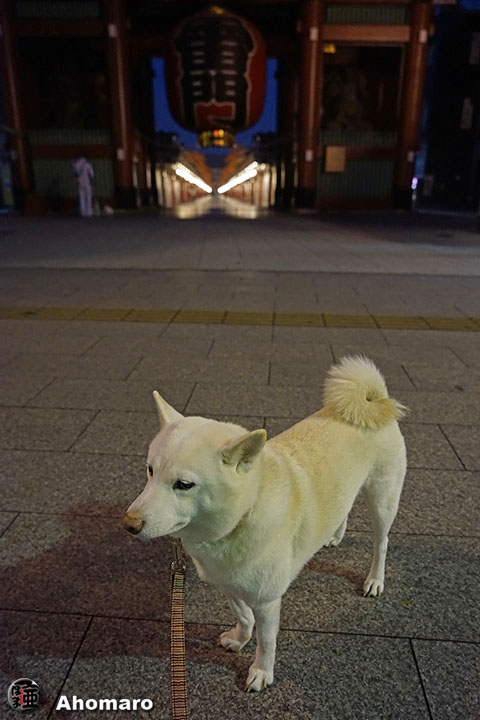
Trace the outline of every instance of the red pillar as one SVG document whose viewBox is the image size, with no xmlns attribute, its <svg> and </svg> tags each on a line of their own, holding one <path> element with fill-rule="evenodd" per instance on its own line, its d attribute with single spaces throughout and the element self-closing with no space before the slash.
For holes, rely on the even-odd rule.
<svg viewBox="0 0 480 720">
<path fill-rule="evenodd" d="M 397 206 L 407 208 L 411 207 L 411 184 L 414 168 L 415 153 L 418 148 L 424 85 L 426 72 L 429 30 L 431 21 L 431 6 L 428 0 L 414 0 L 411 10 L 411 17 L 410 40 L 406 50 L 404 77 L 402 91 L 401 105 L 395 174 L 395 202 Z"/>
<path fill-rule="evenodd" d="M 112 111 L 112 126 L 113 134 L 115 193 L 117 202 L 120 207 L 136 207 L 136 193 L 133 180 L 133 127 L 131 111 L 131 95 L 129 65 L 129 53 L 127 21 L 124 4 L 124 0 L 104 0 L 104 6 L 107 40 L 107 53 L 110 87 L 110 96 Z"/>
<path fill-rule="evenodd" d="M 297 205 L 309 207 L 314 205 L 316 192 L 317 178 L 317 153 L 320 119 L 321 76 L 322 48 L 322 31 L 324 11 L 323 0 L 303 0 L 302 5 L 301 36 L 301 69 L 299 91 L 298 144 L 298 172 Z"/>
<path fill-rule="evenodd" d="M 19 55 L 14 30 L 12 9 L 10 0 L 3 0 L 0 4 L 0 15 L 1 31 L 0 35 L 3 92 L 9 145 L 12 150 L 12 168 L 15 203 L 20 211 L 28 211 L 28 198 L 33 186 L 32 170 L 29 156 L 24 113 L 20 92 L 21 84 L 19 74 Z"/>
<path fill-rule="evenodd" d="M 280 64 L 279 79 L 279 99 L 278 130 L 280 138 L 281 150 L 279 161 L 276 170 L 279 181 L 276 193 L 276 200 L 282 209 L 291 209 L 294 200 L 295 190 L 295 171 L 294 142 L 296 122 L 296 117 L 298 106 L 298 79 L 296 69 L 296 58 L 292 54 Z"/>
<path fill-rule="evenodd" d="M 137 166 L 137 177 L 141 206 L 149 206 L 151 203 L 151 193 L 148 182 L 148 148 L 145 142 L 141 138 L 137 138 L 136 146 Z"/>
</svg>

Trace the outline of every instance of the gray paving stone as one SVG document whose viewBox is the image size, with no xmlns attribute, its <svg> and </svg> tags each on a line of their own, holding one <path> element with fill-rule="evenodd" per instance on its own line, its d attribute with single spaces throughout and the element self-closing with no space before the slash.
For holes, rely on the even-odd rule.
<svg viewBox="0 0 480 720">
<path fill-rule="evenodd" d="M 277 385 L 284 386 L 318 386 L 323 380 L 332 363 L 330 358 L 323 361 L 305 362 L 285 361 L 275 359 L 271 361 L 271 366 L 269 384 L 273 386 Z"/>
<path fill-rule="evenodd" d="M 172 404 L 182 411 L 193 389 L 193 382 L 185 383 L 179 383 L 169 380 L 165 380 L 160 384 L 160 379 L 158 384 L 152 380 L 131 381 L 59 380 L 54 381 L 43 391 L 35 397 L 31 404 L 38 408 L 52 408 L 108 409 L 122 411 L 144 411 L 153 406 L 152 393 L 155 388 Z"/>
<path fill-rule="evenodd" d="M 463 466 L 445 436 L 437 425 L 429 425 L 417 423 L 403 422 L 400 427 L 405 439 L 407 451 L 408 468 L 449 469 L 463 469 Z M 406 417 L 411 417 L 411 414 Z"/>
<path fill-rule="evenodd" d="M 251 385 L 240 385 L 236 387 L 208 385 L 200 382 L 196 387 L 186 409 L 189 414 L 218 413 L 222 414 L 229 413 L 242 415 L 275 415 L 296 417 L 309 415 L 321 407 L 321 394 L 320 389 L 312 391 L 309 387 L 290 387 Z"/>
<path fill-rule="evenodd" d="M 94 416 L 93 412 L 82 410 L 71 411 L 58 409 L 12 408 L 8 409 L 0 408 L 0 423 L 3 428 L 3 432 L 0 439 L 1 447 L 5 449 L 22 449 L 28 452 L 43 450 L 68 450 L 73 443 L 86 428 Z"/>
<path fill-rule="evenodd" d="M 371 564 L 372 540 L 370 533 L 348 532 L 339 548 L 325 548 L 315 555 L 286 593 L 282 605 L 281 627 L 314 631 L 478 642 L 480 637 L 478 594 L 480 581 L 480 544 L 478 538 L 449 537 L 391 534 L 387 562 L 385 592 L 381 598 L 362 598 L 361 587 Z M 189 583 L 186 605 L 186 618 L 191 622 L 214 622 L 231 623 L 230 611 L 221 593 L 199 581 L 192 567 L 188 577 Z"/>
<path fill-rule="evenodd" d="M 462 344 L 458 344 L 455 348 L 455 353 L 463 363 L 469 367 L 477 369 L 480 369 L 480 342 L 474 345 L 466 346 Z"/>
<path fill-rule="evenodd" d="M 409 470 L 395 524 L 395 531 L 405 533 L 426 533 L 465 536 L 480 536 L 480 528 L 477 521 L 480 511 L 480 474 L 462 471 L 424 470 Z"/>
<path fill-rule="evenodd" d="M 0 481 L 3 488 L 0 504 L 1 510 L 29 512 L 64 513 L 87 515 L 119 515 L 130 503 L 135 495 L 143 489 L 146 479 L 144 459 L 138 456 L 85 454 L 69 452 L 42 452 L 28 453 L 22 451 L 3 451 L 0 469 Z M 10 514 L 6 513 L 5 522 Z"/>
<path fill-rule="evenodd" d="M 457 391 L 447 392 L 441 392 L 407 391 L 402 389 L 397 391 L 395 398 L 410 409 L 408 417 L 411 422 L 420 423 L 428 423 L 470 425 L 480 425 L 480 393 L 471 392 L 467 393 Z"/>
<path fill-rule="evenodd" d="M 329 335 L 327 329 L 323 327 L 292 327 L 275 325 L 273 328 L 272 339 L 274 343 L 284 344 L 293 343 L 301 343 L 304 345 L 309 345 L 321 343 L 326 345 L 329 341 Z"/>
<path fill-rule="evenodd" d="M 376 296 L 370 297 L 366 292 L 362 292 L 361 296 L 368 314 L 377 315 L 403 316 L 412 314 L 411 310 L 407 305 L 404 299 L 400 296 L 396 296 L 386 297 L 379 294 Z"/>
<path fill-rule="evenodd" d="M 272 344 L 270 356 L 272 361 L 285 364 L 289 364 L 294 368 L 299 364 L 309 361 L 314 367 L 318 367 L 318 377 L 322 377 L 324 373 L 324 368 L 328 368 L 333 362 L 333 358 L 330 345 L 323 343 L 316 343 L 314 344 L 299 341 L 292 343 L 282 343 L 278 342 Z M 313 384 L 317 384 L 318 380 Z"/>
<path fill-rule="evenodd" d="M 247 340 L 238 335 L 233 340 L 223 339 L 216 339 L 209 354 L 209 358 L 222 360 L 226 363 L 240 359 L 253 360 L 269 359 L 272 351 L 272 346 L 271 342 L 267 340 L 261 341 L 252 337 Z"/>
<path fill-rule="evenodd" d="M 347 344 L 355 344 L 361 351 L 366 352 L 370 347 L 385 346 L 385 338 L 380 330 L 367 328 L 332 328 L 326 328 L 327 342 L 334 344 L 338 343 Z"/>
<path fill-rule="evenodd" d="M 289 342 L 313 342 L 354 345 L 358 351 L 366 352 L 370 348 L 377 345 L 386 346 L 386 341 L 381 331 L 373 328 L 345 328 L 323 327 L 316 328 L 288 327 L 275 326 L 273 336 L 274 341 Z"/>
<path fill-rule="evenodd" d="M 247 384 L 253 382 L 256 384 L 267 384 L 269 373 L 269 363 L 260 358 L 257 360 L 246 360 L 242 358 L 234 359 L 229 359 L 227 363 L 222 359 L 212 357 L 205 360 L 198 378 L 199 382 L 218 384 L 223 384 L 235 386 L 238 384 Z"/>
<path fill-rule="evenodd" d="M 430 366 L 407 363 L 405 367 L 406 371 L 416 387 L 424 392 L 430 390 L 439 391 L 480 392 L 480 368 L 477 370 L 470 368 L 463 367 L 457 364 L 450 366 L 439 366 L 436 362 Z"/>
<path fill-rule="evenodd" d="M 165 340 L 170 339 L 176 340 L 186 338 L 206 338 L 227 341 L 231 338 L 235 340 L 241 337 L 247 340 L 257 340 L 261 342 L 270 342 L 272 334 L 272 326 L 235 325 L 209 324 L 171 323 L 165 331 L 162 336 Z"/>
<path fill-rule="evenodd" d="M 3 267 L 59 269 L 69 267 L 70 278 L 75 268 L 82 268 L 85 275 L 84 283 L 97 276 L 99 286 L 105 279 L 112 291 L 112 269 L 122 269 L 124 276 L 122 285 L 129 286 L 128 272 L 136 289 L 147 288 L 150 294 L 163 290 L 152 282 L 153 271 L 179 269 L 190 281 L 193 269 L 208 271 L 219 269 L 262 272 L 263 276 L 277 270 L 285 274 L 316 271 L 320 276 L 329 272 L 348 272 L 355 276 L 368 273 L 377 283 L 378 273 L 388 273 L 389 278 L 404 272 L 418 278 L 417 288 L 422 289 L 422 280 L 436 278 L 439 286 L 446 275 L 467 276 L 477 275 L 476 268 L 477 247 L 472 239 L 475 235 L 474 229 L 455 231 L 447 253 L 438 251 L 438 239 L 431 227 L 399 226 L 398 215 L 382 218 L 383 228 L 379 227 L 378 214 L 374 215 L 373 223 L 355 214 L 350 226 L 343 213 L 342 218 L 316 217 L 313 222 L 293 216 L 271 217 L 256 221 L 254 228 L 249 221 L 225 217 L 218 224 L 218 218 L 203 217 L 181 227 L 182 243 L 174 242 L 179 232 L 178 220 L 162 218 L 162 231 L 159 239 L 158 218 L 134 216 L 92 220 L 87 228 L 75 219 L 51 218 L 32 226 L 26 218 L 6 219 L 7 227 L 15 233 L 15 242 L 10 244 L 3 258 Z M 85 292 L 84 286 L 77 292 L 69 284 L 70 292 L 73 298 Z M 103 253 L 98 252 L 99 236 L 104 240 Z M 410 285 L 405 283 L 406 294 L 411 297 Z M 146 274 L 142 283 L 140 277 L 142 270 Z M 33 232 L 37 241 L 32 248 Z"/>
<path fill-rule="evenodd" d="M 229 342 L 216 340 L 209 357 L 221 359 L 225 363 L 240 361 L 270 359 L 282 363 L 289 363 L 293 368 L 297 364 L 307 361 L 320 364 L 320 372 L 322 372 L 322 366 L 329 366 L 333 361 L 330 346 L 324 343 L 308 343 L 299 338 L 294 343 L 288 342 L 261 342 L 250 341 L 247 346 L 240 335 L 234 340 Z"/>
<path fill-rule="evenodd" d="M 205 358 L 193 356 L 187 360 L 185 359 L 181 360 L 174 356 L 162 355 L 156 356 L 148 355 L 139 362 L 129 377 L 129 382 L 140 381 L 158 382 L 161 384 L 162 380 L 172 380 L 180 382 L 192 384 L 198 379 L 201 374 L 206 362 Z"/>
<path fill-rule="evenodd" d="M 28 379 L 33 376 L 60 377 L 80 379 L 98 379 L 121 380 L 126 379 L 142 357 L 140 353 L 128 355 L 116 352 L 113 347 L 111 352 L 107 354 L 84 355 L 80 357 L 63 354 L 45 353 L 24 353 L 19 355 L 9 364 L 2 368 L 2 373 L 9 373 L 18 377 L 20 375 Z"/>
<path fill-rule="evenodd" d="M 85 320 L 78 320 L 74 322 L 68 321 L 55 321 L 64 337 L 74 336 L 80 332 L 91 335 L 93 343 L 90 349 L 94 350 L 99 341 L 105 339 L 111 342 L 115 339 L 122 344 L 126 351 L 140 347 L 161 336 L 168 326 L 168 323 L 134 322 L 120 321 L 110 322 L 98 320 L 93 321 Z M 108 307 L 108 303 L 99 303 L 97 307 Z M 109 346 L 107 341 L 104 346 L 107 352 Z"/>
<path fill-rule="evenodd" d="M 20 319 L 10 318 L 0 318 L 0 329 L 3 337 L 7 337 L 15 339 L 22 338 L 23 340 L 44 338 L 58 331 L 58 325 L 52 322 L 38 319 L 34 320 L 24 318 Z M 17 306 L 21 304 L 16 302 L 11 305 Z"/>
<path fill-rule="evenodd" d="M 454 350 L 459 345 L 465 344 L 469 347 L 480 347 L 480 334 L 473 332 L 468 333 L 459 331 L 412 330 L 388 330 L 386 329 L 381 331 L 387 343 L 394 346 L 408 344 L 411 349 L 423 349 L 438 345 L 450 348 Z"/>
<path fill-rule="evenodd" d="M 0 607 L 32 611 L 145 618 L 168 620 L 170 615 L 170 570 L 171 542 L 165 539 L 139 543 L 121 527 L 121 515 L 115 518 L 109 517 L 20 513 L 0 539 Z"/>
<path fill-rule="evenodd" d="M 145 357 L 130 375 L 129 380 L 137 380 L 143 378 L 155 378 L 161 384 L 163 378 L 187 382 L 198 381 L 217 384 L 234 384 L 239 382 L 246 383 L 251 382 L 267 384 L 269 369 L 268 360 L 260 359 L 240 359 L 236 357 L 229 358 L 227 363 L 224 359 L 218 357 L 200 358 L 195 358 L 183 363 L 175 358 L 163 358 Z"/>
<path fill-rule="evenodd" d="M 480 536 L 477 518 L 480 508 L 479 474 L 462 471 L 416 470 L 408 470 L 400 501 L 399 509 L 392 528 L 393 533 L 469 536 Z M 372 523 L 370 514 L 361 494 L 356 501 L 349 517 L 348 528 L 353 531 L 372 531 Z"/>
<path fill-rule="evenodd" d="M 480 470 L 480 426 L 474 426 L 444 425 L 443 429 L 463 463 L 468 470 Z"/>
<path fill-rule="evenodd" d="M 22 406 L 32 399 L 43 389 L 51 383 L 55 376 L 51 373 L 33 377 L 26 377 L 20 374 L 8 373 L 6 369 L 2 367 L 0 378 L 0 405 L 7 406 Z M 13 369 L 15 369 L 15 363 L 13 363 Z"/>
<path fill-rule="evenodd" d="M 128 714 L 138 718 L 168 718 L 170 714 L 170 684 L 168 624 L 150 621 L 126 620 L 111 618 L 94 618 L 61 693 L 71 702 L 74 695 L 80 698 L 151 699 L 154 704 L 153 710 L 149 712 L 138 709 L 129 713 L 110 711 L 75 711 L 59 710 L 52 713 L 52 718 L 69 718 L 73 715 L 79 718 L 105 717 L 112 718 Z"/>
<path fill-rule="evenodd" d="M 294 720 L 324 716 L 331 718 L 341 717 L 347 720 L 366 720 L 373 717 L 403 717 L 403 712 L 415 720 L 427 720 L 428 714 L 409 644 L 405 641 L 380 638 L 361 639 L 349 636 L 339 637 L 323 634 L 280 632 L 274 684 L 264 693 L 255 696 L 244 692 L 244 682 L 252 656 L 253 646 L 236 656 L 216 646 L 219 627 L 186 625 L 187 673 L 191 717 L 200 720 L 212 718 L 259 720 L 278 718 Z M 70 673 L 64 689 L 65 694 L 86 697 L 146 697 L 153 699 L 155 716 L 165 718 L 169 715 L 168 629 L 165 623 L 101 618 L 94 620 Z M 78 712 L 75 716 L 88 718 L 92 713 Z M 135 716 L 148 718 L 152 713 L 138 712 Z M 52 717 L 67 717 L 68 713 L 54 713 Z"/>
<path fill-rule="evenodd" d="M 40 689 L 40 708 L 28 714 L 32 717 L 46 720 L 65 679 L 89 622 L 89 618 L 71 614 L 65 615 L 45 614 L 10 611 L 0 611 L 0 618 L 2 641 L 2 666 L 0 674 L 5 692 L 1 713 L 1 718 L 10 718 L 17 714 L 6 706 L 6 689 L 13 680 L 24 677 L 34 679 Z"/>
<path fill-rule="evenodd" d="M 268 325 L 251 326 L 245 325 L 213 325 L 214 339 L 219 342 L 235 342 L 237 341 L 250 343 L 255 341 L 260 343 L 271 342 L 273 330 L 272 326 Z M 173 324 L 171 327 L 173 332 Z"/>
<path fill-rule="evenodd" d="M 1 347 L 0 350 L 0 368 L 11 362 L 13 359 L 19 355 L 19 353 L 15 348 L 10 349 Z M 1 331 L 1 324 L 0 329 Z"/>
<path fill-rule="evenodd" d="M 133 339 L 126 334 L 113 337 L 105 337 L 98 341 L 92 349 L 92 353 L 96 354 L 109 353 L 122 353 L 126 352 L 150 356 L 156 358 L 159 366 L 164 362 L 174 362 L 187 364 L 196 358 L 205 358 L 209 352 L 212 342 L 209 338 L 178 339 L 166 338 L 152 333 L 151 337 L 146 335 Z M 155 328 L 155 324 L 151 324 L 150 329 Z"/>
<path fill-rule="evenodd" d="M 413 646 L 433 720 L 477 720 L 480 703 L 479 663 L 480 659 L 480 646 L 475 644 L 413 640 Z"/>
<path fill-rule="evenodd" d="M 266 708 L 266 717 L 299 718 L 305 717 L 356 718 L 389 717 L 385 712 L 387 707 L 391 717 L 401 717 L 405 711 L 411 718 L 424 718 L 428 717 L 408 643 L 401 640 L 390 641 L 384 638 L 363 638 L 314 633 L 280 632 L 276 667 L 275 684 L 272 688 L 272 708 Z M 376 697 L 372 698 L 372 686 L 382 688 Z M 399 681 L 400 676 L 405 681 L 405 685 Z"/>
<path fill-rule="evenodd" d="M 0 511 L 0 534 L 3 534 L 8 527 L 15 518 L 18 513 L 15 512 Z"/>
<path fill-rule="evenodd" d="M 213 340 L 215 336 L 215 325 L 211 324 L 183 323 L 170 323 L 162 333 L 161 337 L 166 340 L 174 340 L 176 341 L 184 339 L 191 340 Z"/>
<path fill-rule="evenodd" d="M 51 321 L 52 328 L 51 332 L 38 334 L 37 337 L 34 332 L 31 337 L 22 329 L 13 335 L 9 333 L 5 341 L 5 346 L 11 351 L 15 351 L 21 353 L 31 349 L 38 353 L 48 353 L 53 352 L 57 354 L 79 355 L 89 349 L 96 342 L 96 337 L 91 335 L 81 334 L 81 328 L 74 332 L 62 334 L 56 326 L 56 321 Z M 22 323 L 26 321 L 16 321 Z"/>
<path fill-rule="evenodd" d="M 72 447 L 73 452 L 84 453 L 126 455 L 138 455 L 145 457 L 150 443 L 159 429 L 158 419 L 155 412 L 123 412 L 102 410 L 95 417 L 93 421 L 77 442 Z"/>
</svg>

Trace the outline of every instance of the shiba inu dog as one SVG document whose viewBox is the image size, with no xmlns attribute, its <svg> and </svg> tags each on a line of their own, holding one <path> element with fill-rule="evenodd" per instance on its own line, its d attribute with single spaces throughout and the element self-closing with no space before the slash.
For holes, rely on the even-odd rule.
<svg viewBox="0 0 480 720">
<path fill-rule="evenodd" d="M 249 431 L 237 425 L 198 417 L 184 417 L 154 392 L 161 428 L 148 450 L 146 487 L 128 509 L 123 521 L 126 529 L 144 539 L 167 535 L 179 538 L 194 563 L 200 578 L 224 591 L 238 624 L 220 636 L 219 643 L 228 650 L 239 651 L 249 641 L 256 623 L 257 651 L 246 681 L 247 690 L 260 691 L 273 682 L 276 641 L 279 625 L 281 597 L 304 565 L 320 547 L 339 544 L 345 532 L 348 515 L 358 493 L 362 490 L 372 517 L 374 533 L 373 561 L 363 587 L 365 596 L 378 596 L 383 592 L 388 533 L 396 514 L 406 469 L 406 447 L 397 422 L 406 408 L 389 397 L 382 375 L 369 359 L 349 356 L 330 369 L 324 388 L 324 408 L 266 442 L 265 429 Z"/>
</svg>

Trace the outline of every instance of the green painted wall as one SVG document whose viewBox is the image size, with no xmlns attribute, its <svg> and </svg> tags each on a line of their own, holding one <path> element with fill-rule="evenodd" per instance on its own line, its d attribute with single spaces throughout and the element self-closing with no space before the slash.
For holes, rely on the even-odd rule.
<svg viewBox="0 0 480 720">
<path fill-rule="evenodd" d="M 383 147 L 396 145 L 397 139 L 397 135 L 396 131 L 392 131 L 336 130 L 322 130 L 319 135 L 319 144 L 326 146 L 336 145 L 345 146 Z"/>
<path fill-rule="evenodd" d="M 331 5 L 326 7 L 326 22 L 332 24 L 399 25 L 409 24 L 409 11 L 407 7 L 397 6 L 348 5 Z"/>
<path fill-rule="evenodd" d="M 28 0 L 15 0 L 14 4 L 16 17 L 20 19 L 96 19 L 100 18 L 100 3 L 95 0 L 76 0 L 72 1 L 64 0 L 44 0 L 40 1 Z"/>
<path fill-rule="evenodd" d="M 394 160 L 351 160 L 347 159 L 345 173 L 324 173 L 324 163 L 320 163 L 318 176 L 317 191 L 318 197 L 374 198 L 383 199 L 392 197 L 394 170 Z"/>
<path fill-rule="evenodd" d="M 73 198 L 77 196 L 77 186 L 73 171 L 73 161 L 68 159 L 34 159 L 33 165 L 35 189 L 41 196 L 60 198 Z M 114 184 L 112 162 L 108 159 L 91 159 L 95 175 L 93 184 L 94 188 L 94 197 L 114 197 Z"/>
<path fill-rule="evenodd" d="M 30 142 L 33 146 L 38 145 L 53 145 L 57 146 L 72 145 L 110 145 L 111 141 L 109 130 L 99 129 L 54 128 L 53 128 L 37 129 L 30 130 L 28 134 Z"/>
</svg>

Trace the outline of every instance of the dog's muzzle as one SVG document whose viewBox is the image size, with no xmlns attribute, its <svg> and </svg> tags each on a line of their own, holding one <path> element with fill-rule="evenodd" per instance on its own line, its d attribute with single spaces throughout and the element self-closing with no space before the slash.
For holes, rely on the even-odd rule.
<svg viewBox="0 0 480 720">
<path fill-rule="evenodd" d="M 126 530 L 131 533 L 135 535 L 139 533 L 142 529 L 144 525 L 144 521 L 139 512 L 127 512 L 123 518 L 123 525 Z"/>
</svg>

